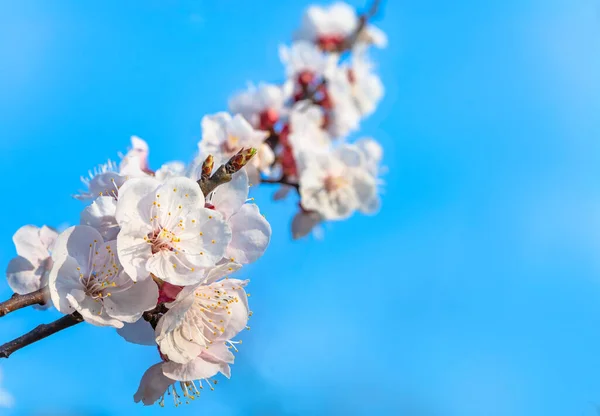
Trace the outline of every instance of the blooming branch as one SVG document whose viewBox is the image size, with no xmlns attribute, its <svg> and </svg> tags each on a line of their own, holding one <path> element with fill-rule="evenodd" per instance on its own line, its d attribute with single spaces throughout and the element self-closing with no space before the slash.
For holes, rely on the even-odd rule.
<svg viewBox="0 0 600 416">
<path fill-rule="evenodd" d="M 203 163 L 202 168 L 201 179 L 197 182 L 205 195 L 210 194 L 217 187 L 232 180 L 234 174 L 242 169 L 250 160 L 257 153 L 257 149 L 253 148 L 242 149 L 227 161 L 229 162 L 222 165 L 210 176 L 214 162 L 214 159 L 212 155 L 208 155 Z"/>
<path fill-rule="evenodd" d="M 213 390 L 211 379 L 220 373 L 229 379 L 240 341 L 234 341 L 251 317 L 246 290 L 249 281 L 229 276 L 262 257 L 270 242 L 272 228 L 249 196 L 250 184 L 280 184 L 274 199 L 282 199 L 293 189 L 299 199 L 298 210 L 292 221 L 292 238 L 304 237 L 322 222 L 348 219 L 356 210 L 367 214 L 376 212 L 379 206 L 381 146 L 369 137 L 349 142 L 348 137 L 358 130 L 361 120 L 374 112 L 383 94 L 383 87 L 367 54 L 370 45 L 385 46 L 386 35 L 368 22 L 378 12 L 380 0 L 374 0 L 369 9 L 360 15 L 346 3 L 336 3 L 328 7 L 309 6 L 290 47 L 280 47 L 280 58 L 285 67 L 286 80 L 278 84 L 260 84 L 230 98 L 229 111 L 203 116 L 201 123 L 202 135 L 195 158 L 190 164 L 179 161 L 167 162 L 155 171 L 149 166 L 149 145 L 136 135 L 131 138 L 131 147 L 118 164 L 108 160 L 81 179 L 86 188 L 74 196 L 88 205 L 81 210 L 80 223 L 59 233 L 50 227 L 24 226 L 13 235 L 17 255 L 7 266 L 7 280 L 15 295 L 0 305 L 0 317 L 27 306 L 53 306 L 65 316 L 0 346 L 0 358 L 8 358 L 13 352 L 84 321 L 91 325 L 114 328 L 127 342 L 155 347 L 158 362 L 145 372 L 133 400 L 146 404 L 164 404 L 165 395 L 171 395 L 176 405 L 195 398 L 206 383 Z"/>
</svg>

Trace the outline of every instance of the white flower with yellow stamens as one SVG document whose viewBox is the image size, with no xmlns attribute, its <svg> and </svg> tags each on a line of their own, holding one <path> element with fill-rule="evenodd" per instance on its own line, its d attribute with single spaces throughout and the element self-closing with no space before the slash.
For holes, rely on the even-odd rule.
<svg viewBox="0 0 600 416">
<path fill-rule="evenodd" d="M 246 327 L 249 314 L 247 298 L 244 288 L 248 282 L 236 279 L 222 278 L 227 274 L 239 269 L 240 265 L 233 262 L 215 267 L 207 276 L 205 283 L 195 286 L 186 287 L 180 292 L 175 301 L 165 305 L 170 309 L 160 320 L 156 328 L 156 340 L 162 354 L 174 363 L 185 364 L 197 357 L 209 346 L 223 342 L 228 342 L 242 330 Z"/>
<path fill-rule="evenodd" d="M 105 242 L 98 231 L 88 226 L 80 225 L 69 228 L 58 236 L 52 256 L 54 264 L 49 277 L 49 285 L 52 302 L 61 313 L 70 314 L 77 310 L 88 323 L 100 326 L 122 327 L 124 322 L 132 323 L 138 321 L 144 312 L 155 307 L 158 297 L 158 288 L 151 279 L 137 283 L 133 282 L 120 265 L 116 251 L 116 241 Z"/>
<path fill-rule="evenodd" d="M 301 205 L 305 210 L 318 212 L 326 220 L 339 220 L 347 218 L 357 209 L 367 213 L 371 209 L 376 209 L 374 201 L 377 197 L 377 182 L 365 162 L 365 156 L 357 146 L 345 144 L 328 153 L 316 153 L 306 152 L 302 153 L 300 158 L 303 168 L 300 178 L 300 185 Z"/>
<path fill-rule="evenodd" d="M 203 117 L 201 124 L 202 128 L 202 139 L 198 144 L 199 152 L 202 157 L 213 155 L 216 167 L 225 162 L 231 157 L 243 148 L 259 148 L 269 134 L 267 131 L 255 130 L 252 126 L 243 116 L 238 114 L 232 117 L 228 112 L 220 112 L 215 114 Z"/>
<path fill-rule="evenodd" d="M 301 26 L 295 34 L 294 38 L 297 40 L 306 40 L 316 43 L 321 48 L 326 51 L 336 51 L 340 49 L 348 38 L 354 34 L 358 27 L 360 19 L 355 9 L 347 3 L 341 2 L 337 2 L 325 7 L 314 5 L 307 8 L 303 16 Z M 387 43 L 387 36 L 378 28 L 372 25 L 366 25 L 358 37 L 358 42 L 369 44 L 373 44 L 379 47 L 385 47 Z"/>
<path fill-rule="evenodd" d="M 205 208 L 205 198 L 198 184 L 189 178 L 175 177 L 162 183 L 154 178 L 138 178 L 129 180 L 121 189 L 116 212 L 116 219 L 121 228 L 117 240 L 117 246 L 120 259 L 126 272 L 136 281 L 147 279 L 151 274 L 171 284 L 184 286 L 199 283 L 204 277 L 204 269 L 215 266 L 223 257 L 231 239 L 231 230 L 219 212 Z"/>
</svg>

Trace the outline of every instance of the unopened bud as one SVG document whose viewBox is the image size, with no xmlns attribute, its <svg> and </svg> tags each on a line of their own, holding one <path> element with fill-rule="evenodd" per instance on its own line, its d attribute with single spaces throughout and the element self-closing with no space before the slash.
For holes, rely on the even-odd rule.
<svg viewBox="0 0 600 416">
<path fill-rule="evenodd" d="M 257 148 L 247 148 L 241 150 L 228 161 L 226 166 L 228 173 L 233 173 L 237 172 L 244 167 L 257 152 Z"/>
<path fill-rule="evenodd" d="M 210 177 L 211 174 L 214 166 L 214 159 L 212 155 L 208 155 L 206 159 L 204 161 L 202 167 L 202 176 Z"/>
</svg>

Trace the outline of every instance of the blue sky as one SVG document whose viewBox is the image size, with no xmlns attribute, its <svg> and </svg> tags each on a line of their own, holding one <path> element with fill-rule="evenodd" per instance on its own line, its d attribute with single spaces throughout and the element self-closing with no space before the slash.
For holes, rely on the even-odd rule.
<svg viewBox="0 0 600 416">
<path fill-rule="evenodd" d="M 241 415 L 341 415 L 472 416 L 594 415 L 600 399 L 600 105 L 600 3 L 596 0 L 516 0 L 496 1 L 388 0 L 378 23 L 389 35 L 390 48 L 375 54 L 387 93 L 378 112 L 365 121 L 362 132 L 380 139 L 385 148 L 386 190 L 380 215 L 327 225 L 325 240 L 291 241 L 287 232 L 296 202 L 271 203 L 269 188 L 254 195 L 273 227 L 273 243 L 264 257 L 241 274 L 251 279 L 252 329 L 243 334 L 244 343 L 233 370 L 233 378 L 185 409 L 144 408 L 131 400 L 143 371 L 158 360 L 155 350 L 123 343 L 113 331 L 83 324 L 33 346 L 0 363 L 6 386 L 15 396 L 17 407 L 0 413 L 9 416 L 76 416 L 202 414 Z M 127 147 L 130 134 L 140 135 L 151 144 L 151 164 L 191 157 L 199 137 L 201 116 L 224 109 L 229 95 L 251 81 L 282 81 L 277 45 L 288 40 L 307 2 L 221 0 L 217 2 L 164 0 L 84 2 L 74 1 L 0 1 L 0 177 L 4 178 L 0 248 L 1 268 L 15 255 L 10 236 L 23 224 L 76 224 L 82 205 L 69 196 L 79 188 L 79 175 Z M 1 342 L 58 317 L 56 312 L 22 311 L 0 320 Z M 7 284 L 0 282 L 0 297 L 10 296 Z"/>
</svg>

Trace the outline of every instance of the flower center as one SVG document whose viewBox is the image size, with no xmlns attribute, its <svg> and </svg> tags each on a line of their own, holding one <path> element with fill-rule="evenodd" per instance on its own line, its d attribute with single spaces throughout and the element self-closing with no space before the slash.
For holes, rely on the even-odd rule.
<svg viewBox="0 0 600 416">
<path fill-rule="evenodd" d="M 349 184 L 348 180 L 341 176 L 329 176 L 325 178 L 324 185 L 324 186 L 327 192 L 332 192 L 344 187 L 348 185 Z"/>
<path fill-rule="evenodd" d="M 336 51 L 341 48 L 344 42 L 344 36 L 337 34 L 330 34 L 328 35 L 322 35 L 318 37 L 317 42 L 319 47 L 323 50 L 327 52 L 331 52 Z"/>
<path fill-rule="evenodd" d="M 174 243 L 177 243 L 181 241 L 174 233 L 162 227 L 150 233 L 145 239 L 151 244 L 152 254 L 155 254 L 163 250 L 175 251 Z"/>
<path fill-rule="evenodd" d="M 79 272 L 80 280 L 84 288 L 85 294 L 95 300 L 101 300 L 106 297 L 110 297 L 111 293 L 108 290 L 116 287 L 114 280 L 119 274 L 119 266 L 117 265 L 115 255 L 110 246 L 106 246 L 108 256 L 105 258 L 99 257 L 99 253 L 96 240 L 90 247 L 90 251 L 87 268 L 90 272 L 86 275 L 82 272 L 80 267 L 76 268 Z M 103 264 L 96 264 L 101 259 Z"/>
<path fill-rule="evenodd" d="M 222 143 L 221 147 L 224 152 L 229 153 L 235 152 L 239 146 L 238 145 L 239 141 L 239 137 L 232 135 L 228 135 L 228 136 L 227 140 Z"/>
</svg>

